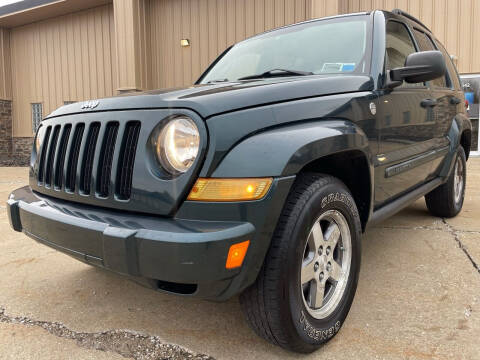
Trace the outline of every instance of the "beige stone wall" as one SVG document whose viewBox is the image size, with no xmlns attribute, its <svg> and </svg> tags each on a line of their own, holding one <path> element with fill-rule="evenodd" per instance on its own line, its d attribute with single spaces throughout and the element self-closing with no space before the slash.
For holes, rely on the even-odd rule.
<svg viewBox="0 0 480 360">
<path fill-rule="evenodd" d="M 10 36 L 10 30 L 8 29 L 0 28 L 0 99 L 6 99 L 10 100 L 12 96 L 11 87 L 12 83 L 11 74 L 11 59 Z"/>
<path fill-rule="evenodd" d="M 208 65 L 228 46 L 255 34 L 290 23 L 343 13 L 379 9 L 402 8 L 422 20 L 446 46 L 450 53 L 457 56 L 459 71 L 463 73 L 480 72 L 480 42 L 474 40 L 480 32 L 480 1 L 476 0 L 113 0 L 112 4 L 100 6 L 8 29 L 0 28 L 0 99 L 13 99 L 13 137 L 32 137 L 31 103 L 42 102 L 44 116 L 67 101 L 78 101 L 115 95 L 119 92 L 191 85 Z M 190 39 L 190 47 L 180 47 L 180 39 Z"/>
<path fill-rule="evenodd" d="M 191 85 L 215 58 L 229 46 L 255 34 L 277 27 L 305 20 L 311 18 L 311 0 L 151 0 L 149 5 L 151 46 L 152 65 L 151 74 L 153 88 L 165 88 Z M 180 47 L 180 39 L 190 39 L 190 47 Z"/>
<path fill-rule="evenodd" d="M 67 101 L 78 101 L 101 97 L 111 96 L 116 93 L 116 74 L 115 53 L 113 11 L 112 4 L 75 13 L 10 29 L 11 66 L 13 109 L 13 133 L 15 137 L 27 137 L 33 135 L 31 116 L 31 103 L 42 103 L 44 117 Z"/>
</svg>

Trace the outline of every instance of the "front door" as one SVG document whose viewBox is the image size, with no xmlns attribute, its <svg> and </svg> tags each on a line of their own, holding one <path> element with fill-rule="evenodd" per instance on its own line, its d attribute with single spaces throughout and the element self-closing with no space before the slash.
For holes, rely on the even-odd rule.
<svg viewBox="0 0 480 360">
<path fill-rule="evenodd" d="M 412 84 L 404 84 L 392 90 L 385 90 L 380 96 L 377 115 L 380 121 L 380 146 L 375 175 L 376 186 L 375 195 L 375 203 L 377 207 L 401 195 L 407 191 L 425 182 L 431 172 L 431 159 L 430 154 L 434 146 L 433 142 L 435 123 L 434 109 L 436 102 L 431 91 L 424 83 Z M 406 57 L 417 50 L 411 34 L 411 30 L 404 23 L 394 20 L 388 20 L 386 30 L 386 70 L 404 66 Z"/>
</svg>

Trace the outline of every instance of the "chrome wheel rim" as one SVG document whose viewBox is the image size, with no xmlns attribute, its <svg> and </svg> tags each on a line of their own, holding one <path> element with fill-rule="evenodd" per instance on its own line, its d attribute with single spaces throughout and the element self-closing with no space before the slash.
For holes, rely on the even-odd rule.
<svg viewBox="0 0 480 360">
<path fill-rule="evenodd" d="M 463 193 L 464 182 L 463 179 L 463 162 L 462 162 L 460 157 L 458 157 L 456 161 L 454 173 L 454 191 L 455 203 L 457 204 L 459 203 Z"/>
<path fill-rule="evenodd" d="M 301 278 L 301 291 L 305 307 L 311 316 L 317 319 L 323 319 L 327 317 L 336 309 L 342 298 L 349 278 L 352 253 L 352 246 L 350 230 L 345 217 L 338 210 L 329 210 L 322 214 L 315 222 L 308 236 L 303 255 L 300 278 Z"/>
</svg>

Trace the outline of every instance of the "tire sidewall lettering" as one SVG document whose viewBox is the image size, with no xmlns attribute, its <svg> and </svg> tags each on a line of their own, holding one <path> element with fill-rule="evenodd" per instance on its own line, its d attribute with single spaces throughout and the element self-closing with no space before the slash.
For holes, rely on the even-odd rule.
<svg viewBox="0 0 480 360">
<path fill-rule="evenodd" d="M 336 193 L 331 193 L 323 197 L 321 202 L 321 206 L 322 210 L 329 204 L 333 202 L 341 202 L 347 206 L 352 212 L 355 216 L 359 216 L 357 211 L 356 206 L 354 206 L 351 199 L 349 195 L 345 193 L 335 192 Z"/>
<path fill-rule="evenodd" d="M 343 300 L 340 306 L 329 316 L 323 320 L 316 319 L 306 312 L 302 298 L 300 293 L 292 289 L 298 295 L 291 298 L 293 303 L 292 312 L 294 322 L 298 332 L 305 340 L 313 344 L 319 344 L 324 343 L 333 337 L 340 329 L 349 309 L 345 313 L 345 301 L 351 300 Z M 356 230 L 350 222 L 355 222 L 355 216 L 358 220 L 358 212 L 353 199 L 349 193 L 341 190 L 337 191 L 327 188 L 312 196 L 312 200 L 318 196 L 317 205 L 311 207 L 311 212 L 307 213 L 304 221 L 304 227 L 298 230 L 297 235 L 301 238 L 307 238 L 310 228 L 313 221 L 324 212 L 333 209 L 340 211 L 346 218 L 349 223 L 350 230 L 352 235 L 352 242 L 356 237 Z M 298 257 L 303 251 L 304 247 L 304 243 L 299 243 L 296 252 Z M 354 292 L 347 291 L 344 296 L 353 298 Z M 352 281 L 356 282 L 352 276 L 348 283 Z"/>
<path fill-rule="evenodd" d="M 310 338 L 315 341 L 324 341 L 329 339 L 335 335 L 339 330 L 341 326 L 341 321 L 336 321 L 335 325 L 328 328 L 317 328 L 310 323 L 305 315 L 304 311 L 302 310 L 299 320 L 302 329 L 305 334 Z"/>
</svg>

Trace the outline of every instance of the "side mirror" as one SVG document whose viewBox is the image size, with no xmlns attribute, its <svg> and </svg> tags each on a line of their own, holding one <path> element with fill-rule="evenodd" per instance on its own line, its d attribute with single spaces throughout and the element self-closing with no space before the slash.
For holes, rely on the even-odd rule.
<svg viewBox="0 0 480 360">
<path fill-rule="evenodd" d="M 424 51 L 410 54 L 406 59 L 404 67 L 392 69 L 389 73 L 392 84 L 397 84 L 405 81 L 408 83 L 418 83 L 432 80 L 446 75 L 446 64 L 443 55 L 440 51 Z"/>
</svg>

